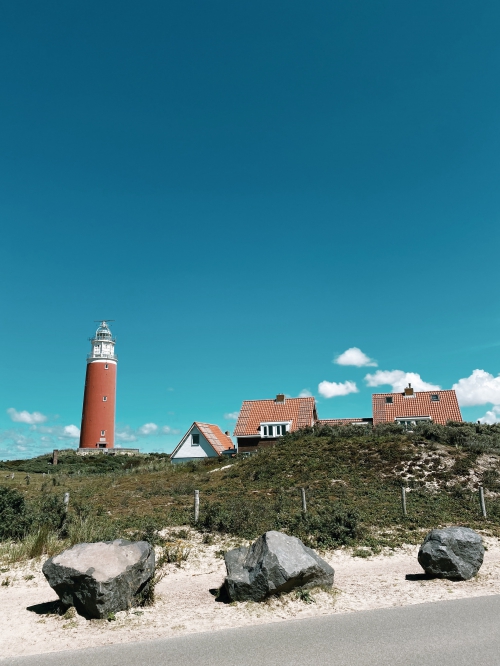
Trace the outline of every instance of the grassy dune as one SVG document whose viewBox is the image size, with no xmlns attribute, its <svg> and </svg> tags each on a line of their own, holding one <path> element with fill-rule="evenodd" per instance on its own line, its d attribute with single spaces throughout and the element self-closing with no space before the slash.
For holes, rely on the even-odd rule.
<svg viewBox="0 0 500 666">
<path fill-rule="evenodd" d="M 25 501 L 25 535 L 17 535 L 17 546 L 4 532 L 0 555 L 19 558 L 34 554 L 50 553 L 72 543 L 126 536 L 155 538 L 156 531 L 167 526 L 193 523 L 193 490 L 200 489 L 200 520 L 197 527 L 208 536 L 217 530 L 250 540 L 268 529 L 280 529 L 300 537 L 314 547 L 325 548 L 347 544 L 366 548 L 368 553 L 407 542 L 419 542 L 424 532 L 439 525 L 462 524 L 500 536 L 500 431 L 497 426 L 464 425 L 451 428 L 432 426 L 410 434 L 392 426 L 362 433 L 358 428 L 312 429 L 289 434 L 275 447 L 248 458 L 217 460 L 173 466 L 165 455 L 148 455 L 132 458 L 99 456 L 82 458 L 69 451 L 60 453 L 58 467 L 51 467 L 48 457 L 0 464 L 0 484 L 21 493 Z M 477 488 L 485 486 L 488 518 L 481 517 Z M 402 517 L 401 486 L 407 486 L 408 517 Z M 309 513 L 302 514 L 299 488 L 305 487 Z M 67 515 L 61 507 L 64 492 L 70 492 L 70 506 Z M 3 514 L 0 495 L 0 520 Z"/>
</svg>

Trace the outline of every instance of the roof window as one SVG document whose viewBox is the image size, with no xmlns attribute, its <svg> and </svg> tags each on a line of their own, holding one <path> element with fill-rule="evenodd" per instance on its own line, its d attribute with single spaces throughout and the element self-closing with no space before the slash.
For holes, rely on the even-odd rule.
<svg viewBox="0 0 500 666">
<path fill-rule="evenodd" d="M 392 404 L 393 402 L 393 397 L 391 396 L 387 396 L 385 399 L 386 404 Z"/>
<path fill-rule="evenodd" d="M 439 394 L 432 394 L 431 396 L 431 400 L 432 402 L 436 402 L 440 401 L 440 397 Z"/>
</svg>

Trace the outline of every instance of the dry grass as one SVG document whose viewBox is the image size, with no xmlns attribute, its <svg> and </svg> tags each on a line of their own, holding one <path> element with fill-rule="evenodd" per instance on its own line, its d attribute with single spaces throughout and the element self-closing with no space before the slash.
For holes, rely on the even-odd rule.
<svg viewBox="0 0 500 666">
<path fill-rule="evenodd" d="M 30 484 L 26 485 L 24 472 L 9 473 L 1 484 L 21 491 L 29 501 L 36 502 L 42 496 L 71 492 L 68 519 L 59 535 L 31 534 L 22 544 L 0 544 L 0 557 L 14 562 L 36 552 L 46 554 L 81 541 L 107 540 L 118 537 L 148 538 L 167 526 L 193 524 L 193 489 L 201 490 L 200 521 L 196 527 L 205 533 L 209 542 L 211 532 L 220 531 L 244 539 L 254 538 L 267 529 L 282 529 L 301 536 L 313 535 L 313 545 L 331 547 L 345 539 L 358 549 L 358 556 L 379 551 L 381 547 L 418 542 L 424 530 L 444 524 L 462 523 L 500 536 L 500 464 L 497 452 L 484 453 L 462 447 L 415 439 L 404 434 L 359 435 L 359 431 L 344 437 L 332 432 L 317 433 L 310 430 L 287 437 L 278 445 L 250 458 L 241 458 L 225 469 L 227 461 L 215 459 L 204 463 L 173 466 L 167 460 L 143 458 L 127 469 L 115 466 L 98 474 L 71 473 L 72 454 L 63 454 L 60 466 L 52 470 L 51 476 L 30 472 Z M 356 529 L 341 531 L 331 542 L 322 541 L 324 535 L 331 537 L 333 524 L 329 518 L 349 514 L 356 515 Z M 486 488 L 488 520 L 481 519 L 476 487 L 481 484 Z M 306 521 L 301 515 L 299 487 L 306 487 L 309 514 Z M 407 496 L 408 518 L 401 516 L 400 488 L 403 483 L 410 489 Z M 176 560 L 183 556 L 179 546 L 172 546 L 171 559 Z"/>
</svg>

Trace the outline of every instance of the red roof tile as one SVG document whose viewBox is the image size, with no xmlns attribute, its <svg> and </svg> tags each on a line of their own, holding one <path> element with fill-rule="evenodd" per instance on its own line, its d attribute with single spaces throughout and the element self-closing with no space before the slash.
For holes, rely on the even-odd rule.
<svg viewBox="0 0 500 666">
<path fill-rule="evenodd" d="M 287 398 L 282 402 L 277 402 L 273 399 L 261 400 L 248 400 L 243 402 L 234 431 L 234 436 L 260 436 L 259 425 L 264 422 L 291 422 L 290 431 L 313 425 L 317 419 L 315 400 L 312 396 L 305 398 Z"/>
<path fill-rule="evenodd" d="M 218 425 L 198 422 L 194 422 L 194 423 L 210 444 L 215 451 L 220 455 L 225 450 L 234 448 L 233 443 L 229 436 L 222 432 Z"/>
<path fill-rule="evenodd" d="M 187 436 L 191 431 L 194 425 L 200 431 L 218 455 L 222 455 L 224 450 L 233 449 L 234 445 L 229 436 L 222 432 L 218 425 L 199 422 L 194 422 L 174 450 L 170 455 L 171 459 L 175 457 L 180 448 L 185 441 Z"/>
<path fill-rule="evenodd" d="M 386 422 L 393 422 L 396 418 L 406 417 L 429 416 L 434 422 L 444 425 L 450 420 L 461 422 L 462 418 L 455 391 L 451 390 L 437 390 L 433 391 L 414 392 L 412 396 L 408 396 L 403 393 L 372 394 L 373 417 L 374 425 Z M 438 401 L 431 401 L 432 394 L 440 397 Z M 386 398 L 392 397 L 392 403 L 387 403 Z"/>
</svg>

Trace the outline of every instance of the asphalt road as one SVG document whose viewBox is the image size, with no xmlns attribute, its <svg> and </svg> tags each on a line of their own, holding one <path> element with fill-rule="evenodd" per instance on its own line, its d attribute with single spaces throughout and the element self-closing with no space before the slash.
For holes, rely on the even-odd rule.
<svg viewBox="0 0 500 666">
<path fill-rule="evenodd" d="M 1 665 L 30 666 L 189 666 L 201 664 L 205 666 L 272 666 L 276 665 L 297 666 L 305 664 L 347 666 L 500 666 L 500 595 L 329 616 L 261 625 L 138 643 L 132 643 L 0 660 Z"/>
</svg>

